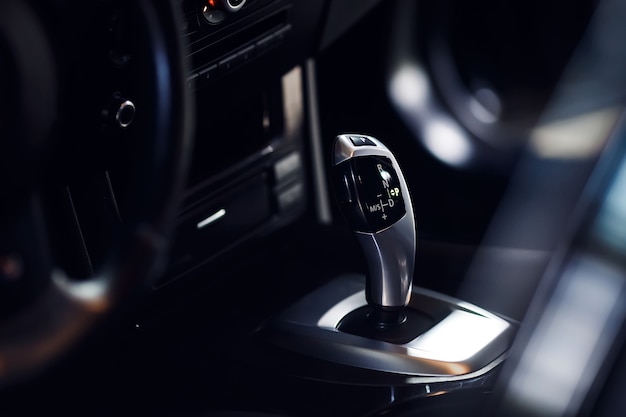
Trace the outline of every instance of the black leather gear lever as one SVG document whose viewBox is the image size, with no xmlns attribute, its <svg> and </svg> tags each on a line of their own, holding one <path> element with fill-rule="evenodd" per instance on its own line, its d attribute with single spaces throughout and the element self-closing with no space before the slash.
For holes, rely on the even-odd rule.
<svg viewBox="0 0 626 417">
<path fill-rule="evenodd" d="M 336 137 L 333 153 L 334 189 L 342 211 L 353 229 L 366 257 L 369 271 L 366 283 L 366 297 L 382 325 L 403 320 L 402 315 L 398 315 L 410 301 L 416 246 L 416 230 L 411 201 L 406 182 L 395 157 L 383 143 L 370 136 L 355 134 L 343 134 Z"/>
</svg>

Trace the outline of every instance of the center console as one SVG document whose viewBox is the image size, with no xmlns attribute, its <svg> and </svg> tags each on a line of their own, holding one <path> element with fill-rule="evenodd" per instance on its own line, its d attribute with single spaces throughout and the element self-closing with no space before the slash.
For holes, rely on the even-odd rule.
<svg viewBox="0 0 626 417">
<path fill-rule="evenodd" d="M 162 287 L 183 277 L 258 236 L 266 235 L 291 222 L 304 212 L 306 204 L 303 134 L 304 122 L 303 72 L 301 65 L 315 41 L 308 27 L 317 23 L 309 17 L 321 14 L 321 5 L 294 4 L 286 0 L 203 0 L 182 0 L 185 39 L 191 66 L 188 76 L 188 88 L 193 90 L 197 108 L 202 110 L 196 117 L 194 149 L 184 203 L 178 219 L 177 234 L 167 272 L 157 286 Z"/>
<path fill-rule="evenodd" d="M 377 338 L 342 329 L 344 322 L 351 314 L 367 307 L 365 292 L 365 277 L 357 274 L 349 274 L 338 277 L 301 300 L 274 319 L 258 335 L 266 343 L 279 350 L 293 352 L 302 357 L 328 362 L 340 367 L 351 367 L 353 372 L 339 372 L 320 374 L 318 367 L 305 365 L 294 371 L 303 376 L 319 378 L 338 383 L 354 382 L 355 375 L 368 370 L 370 384 L 381 384 L 392 381 L 399 385 L 431 385 L 430 389 L 442 383 L 470 381 L 490 375 L 506 358 L 516 327 L 515 323 L 484 310 L 474 305 L 419 287 L 413 287 L 411 294 L 411 301 L 407 307 L 420 321 L 419 326 L 406 327 L 401 331 L 388 331 L 387 337 Z"/>
<path fill-rule="evenodd" d="M 299 410 L 300 415 L 320 415 L 318 411 L 347 409 L 345 415 L 358 415 L 357 402 L 364 412 L 394 406 L 404 401 L 436 397 L 444 393 L 480 392 L 490 385 L 507 355 L 517 324 L 473 305 L 413 285 L 417 235 L 409 189 L 392 152 L 374 137 L 358 134 L 339 135 L 331 163 L 337 200 L 362 250 L 369 272 L 320 277 L 321 286 L 308 293 L 308 284 L 296 289 L 284 288 L 303 276 L 290 276 L 291 270 L 267 285 L 263 294 L 254 294 L 266 277 L 252 267 L 250 288 L 241 289 L 235 281 L 223 285 L 230 291 L 242 291 L 236 303 L 251 303 L 242 308 L 255 317 L 240 317 L 234 314 L 216 331 L 230 361 L 227 375 L 235 375 L 232 402 L 248 401 L 251 409 Z M 304 64 L 319 40 L 319 31 L 311 30 L 324 12 L 322 2 L 275 0 L 182 0 L 190 65 L 187 87 L 193 90 L 197 108 L 193 157 L 168 269 L 157 288 L 170 288 L 191 275 L 207 281 L 225 270 L 211 267 L 231 255 L 238 262 L 247 256 L 246 245 L 268 241 L 267 236 L 303 217 L 314 196 L 307 187 L 311 157 L 308 118 L 309 67 Z M 218 310 L 239 308 L 222 300 L 203 300 L 201 304 Z M 302 405 L 325 398 L 307 414 Z M 263 305 L 269 293 L 278 311 Z M 203 314 L 201 328 L 207 325 L 210 314 Z M 318 257 L 307 253 L 308 261 L 318 263 Z M 277 273 L 278 265 L 269 266 L 270 274 Z"/>
</svg>

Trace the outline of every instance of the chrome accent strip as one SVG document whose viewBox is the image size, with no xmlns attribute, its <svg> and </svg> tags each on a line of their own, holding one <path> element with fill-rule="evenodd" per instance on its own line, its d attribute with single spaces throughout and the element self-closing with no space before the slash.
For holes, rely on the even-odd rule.
<svg viewBox="0 0 626 417">
<path fill-rule="evenodd" d="M 284 122 L 284 131 L 288 141 L 298 137 L 302 134 L 303 116 L 303 101 L 302 70 L 300 66 L 296 66 L 283 76 L 281 80 L 283 104 Z"/>
<path fill-rule="evenodd" d="M 450 382 L 465 380 L 470 380 L 484 375 L 491 371 L 504 362 L 508 356 L 508 352 L 497 358 L 486 366 L 474 372 L 458 376 L 447 376 L 443 377 L 431 376 L 424 377 L 414 376 L 408 378 L 406 383 L 413 384 L 418 384 L 425 383 L 429 384 L 433 383 Z"/>
<path fill-rule="evenodd" d="M 305 65 L 306 71 L 305 71 L 308 105 L 309 131 L 311 147 L 311 152 L 313 172 L 313 181 L 316 198 L 316 208 L 318 221 L 322 224 L 332 224 L 332 214 L 325 170 L 325 163 L 326 159 L 323 154 L 323 139 L 321 133 L 318 105 L 315 62 L 313 59 L 308 59 Z"/>
<path fill-rule="evenodd" d="M 198 223 L 197 224 L 197 229 L 201 229 L 211 224 L 220 219 L 226 215 L 226 210 L 222 208 Z"/>
</svg>

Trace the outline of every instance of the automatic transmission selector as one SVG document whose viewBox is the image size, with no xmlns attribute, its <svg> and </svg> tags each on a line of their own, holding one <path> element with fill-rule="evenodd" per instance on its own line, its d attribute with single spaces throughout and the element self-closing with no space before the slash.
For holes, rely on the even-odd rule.
<svg viewBox="0 0 626 417">
<path fill-rule="evenodd" d="M 303 361 L 297 356 L 289 371 L 308 379 L 351 384 L 365 380 L 369 386 L 402 386 L 414 386 L 410 392 L 430 397 L 432 384 L 445 387 L 444 391 L 466 389 L 473 393 L 486 387 L 496 369 L 506 356 L 516 328 L 505 319 L 471 304 L 431 290 L 412 285 L 416 252 L 416 231 L 413 208 L 407 184 L 396 158 L 384 144 L 371 136 L 356 134 L 343 134 L 336 137 L 332 154 L 332 184 L 340 207 L 365 255 L 367 267 L 366 276 L 360 272 L 339 275 L 308 294 L 271 320 L 258 333 L 261 341 L 276 347 L 277 351 L 269 354 L 285 365 L 283 351 L 313 359 Z M 339 372 L 329 372 L 337 364 Z"/>
<path fill-rule="evenodd" d="M 430 397 L 432 386 L 443 386 L 445 390 L 468 389 L 472 395 L 490 385 L 491 376 L 507 355 L 516 327 L 505 319 L 471 304 L 412 284 L 416 251 L 416 231 L 413 208 L 406 181 L 395 157 L 384 144 L 371 136 L 356 134 L 343 134 L 336 137 L 332 155 L 332 184 L 340 207 L 365 255 L 367 267 L 366 277 L 360 272 L 339 275 L 309 293 L 268 322 L 259 332 L 260 341 L 279 349 L 269 355 L 285 365 L 285 351 L 296 355 L 289 372 L 307 379 L 352 385 L 364 380 L 367 386 L 412 386 L 409 392 Z M 330 372 L 336 364 L 338 372 Z"/>
<path fill-rule="evenodd" d="M 382 142 L 370 136 L 351 134 L 343 134 L 336 137 L 333 152 L 333 172 L 335 193 L 344 216 L 351 225 L 367 259 L 369 273 L 366 282 L 366 298 L 381 325 L 403 322 L 405 318 L 403 311 L 410 299 L 416 247 L 416 231 L 412 205 L 406 182 L 394 155 Z"/>
</svg>

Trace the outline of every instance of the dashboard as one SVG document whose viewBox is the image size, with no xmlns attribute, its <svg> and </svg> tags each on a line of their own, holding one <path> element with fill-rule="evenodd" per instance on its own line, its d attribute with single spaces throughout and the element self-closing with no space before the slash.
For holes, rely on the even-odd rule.
<svg viewBox="0 0 626 417">
<path fill-rule="evenodd" d="M 204 2 L 190 1 L 181 2 L 185 23 L 184 31 L 191 67 L 187 81 L 200 111 L 196 118 L 195 142 L 188 183 L 178 227 L 181 238 L 174 243 L 172 262 L 161 285 L 171 281 L 217 256 L 258 235 L 269 233 L 301 216 L 307 203 L 303 148 L 304 122 L 304 98 L 302 94 L 302 61 L 315 49 L 316 32 L 323 10 L 322 3 L 256 0 L 240 3 L 233 12 Z"/>
</svg>

